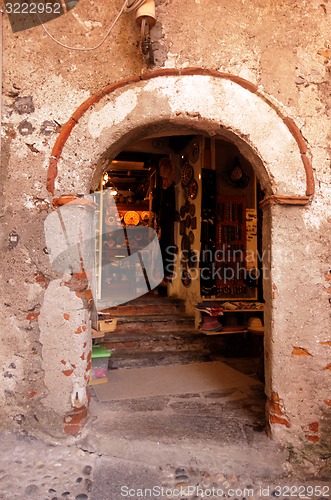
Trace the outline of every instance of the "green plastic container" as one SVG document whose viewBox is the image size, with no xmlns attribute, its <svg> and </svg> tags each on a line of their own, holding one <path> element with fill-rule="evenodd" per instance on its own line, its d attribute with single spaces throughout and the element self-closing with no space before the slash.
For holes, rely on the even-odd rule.
<svg viewBox="0 0 331 500">
<path fill-rule="evenodd" d="M 92 346 L 92 366 L 91 379 L 91 383 L 97 383 L 106 382 L 107 380 L 108 367 L 109 359 L 112 353 L 108 349 L 103 346 L 99 345 Z"/>
</svg>

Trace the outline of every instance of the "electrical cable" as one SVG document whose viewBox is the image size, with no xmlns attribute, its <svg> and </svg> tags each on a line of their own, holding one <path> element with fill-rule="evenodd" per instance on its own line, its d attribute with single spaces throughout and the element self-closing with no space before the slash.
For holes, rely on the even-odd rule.
<svg viewBox="0 0 331 500">
<path fill-rule="evenodd" d="M 73 47 L 65 44 L 57 40 L 47 29 L 44 24 L 41 20 L 39 14 L 37 13 L 38 18 L 43 28 L 46 33 L 52 40 L 58 44 L 63 47 L 71 50 L 82 51 L 90 51 L 98 49 L 105 41 L 107 38 L 123 12 L 129 12 L 140 7 L 146 0 L 131 0 L 131 4 L 128 6 L 130 0 L 125 0 L 120 10 L 115 19 L 111 25 L 103 39 L 96 46 L 87 48 L 83 47 Z"/>
</svg>

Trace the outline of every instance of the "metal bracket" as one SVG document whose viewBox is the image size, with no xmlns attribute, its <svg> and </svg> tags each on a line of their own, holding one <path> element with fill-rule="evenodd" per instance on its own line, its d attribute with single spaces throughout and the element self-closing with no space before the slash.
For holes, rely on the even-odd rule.
<svg viewBox="0 0 331 500">
<path fill-rule="evenodd" d="M 152 44 L 150 36 L 150 26 L 147 20 L 146 16 L 144 16 L 141 20 L 141 44 L 142 52 L 149 63 L 149 64 L 153 65 L 154 63 L 154 56 Z"/>
</svg>

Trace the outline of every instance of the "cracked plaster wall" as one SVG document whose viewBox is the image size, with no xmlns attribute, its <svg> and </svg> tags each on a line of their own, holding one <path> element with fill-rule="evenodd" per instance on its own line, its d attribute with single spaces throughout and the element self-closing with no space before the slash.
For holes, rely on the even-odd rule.
<svg viewBox="0 0 331 500">
<path fill-rule="evenodd" d="M 264 93 L 299 126 L 309 146 L 316 184 L 316 193 L 311 204 L 305 208 L 273 207 L 266 216 L 275 258 L 271 274 L 273 283 L 267 284 L 275 298 L 270 318 L 274 331 L 272 339 L 267 336 L 267 349 L 271 357 L 270 379 L 282 405 L 274 394 L 269 395 L 279 412 L 283 412 L 292 425 L 274 424 L 275 432 L 282 441 L 327 443 L 324 414 L 330 411 L 331 397 L 327 392 L 330 374 L 330 242 L 331 211 L 330 154 L 330 74 L 331 70 L 330 31 L 331 2 L 319 0 L 246 1 L 192 0 L 184 4 L 179 0 L 159 0 L 156 7 L 157 24 L 152 35 L 155 47 L 156 67 L 180 68 L 198 66 L 238 75 L 260 86 Z M 4 298 L 1 314 L 1 341 L 0 364 L 3 376 L 0 392 L 2 425 L 31 428 L 38 423 L 49 402 L 49 382 L 45 373 L 48 361 L 42 357 L 42 345 L 54 326 L 37 321 L 40 312 L 48 309 L 44 291 L 55 277 L 50 269 L 43 231 L 43 221 L 51 209 L 51 198 L 46 189 L 46 175 L 51 150 L 62 125 L 88 96 L 112 82 L 141 74 L 148 69 L 138 46 L 138 35 L 133 15 L 125 14 L 103 44 L 97 51 L 87 52 L 68 50 L 53 42 L 40 27 L 12 34 L 8 20 L 4 17 L 4 59 L 1 200 L 2 236 L 2 287 Z M 74 46 L 92 46 L 99 42 L 120 7 L 120 2 L 80 0 L 79 4 L 67 15 L 49 23 L 47 27 L 61 42 Z M 57 181 L 77 190 L 82 179 L 78 170 L 85 160 L 86 178 L 92 179 L 95 166 L 84 150 L 84 136 L 80 136 L 75 151 L 65 151 L 60 166 L 64 172 Z M 295 260 L 278 266 L 284 246 L 294 252 Z M 127 129 L 126 140 L 133 136 Z M 56 401 L 63 410 L 60 396 Z M 86 180 L 81 191 L 88 189 Z M 119 130 L 116 139 L 121 143 Z M 237 109 L 238 118 L 243 110 Z M 202 89 L 201 99 L 206 98 Z"/>
</svg>

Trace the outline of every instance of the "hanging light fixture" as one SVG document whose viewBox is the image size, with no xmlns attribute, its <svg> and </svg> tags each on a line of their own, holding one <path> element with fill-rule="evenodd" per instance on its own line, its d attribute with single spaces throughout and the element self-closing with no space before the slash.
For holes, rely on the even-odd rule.
<svg viewBox="0 0 331 500">
<path fill-rule="evenodd" d="M 110 192 L 110 194 L 114 196 L 118 195 L 118 191 L 116 187 L 112 184 L 109 186 Z"/>
<path fill-rule="evenodd" d="M 109 180 L 109 176 L 108 172 L 106 172 L 103 174 L 102 181 L 102 185 L 105 186 Z"/>
<path fill-rule="evenodd" d="M 109 193 L 114 196 L 118 195 L 118 190 L 114 184 L 110 181 L 109 173 L 107 171 L 105 172 L 104 173 L 102 179 L 102 185 L 103 187 L 107 187 L 108 190 L 109 188 Z"/>
</svg>

